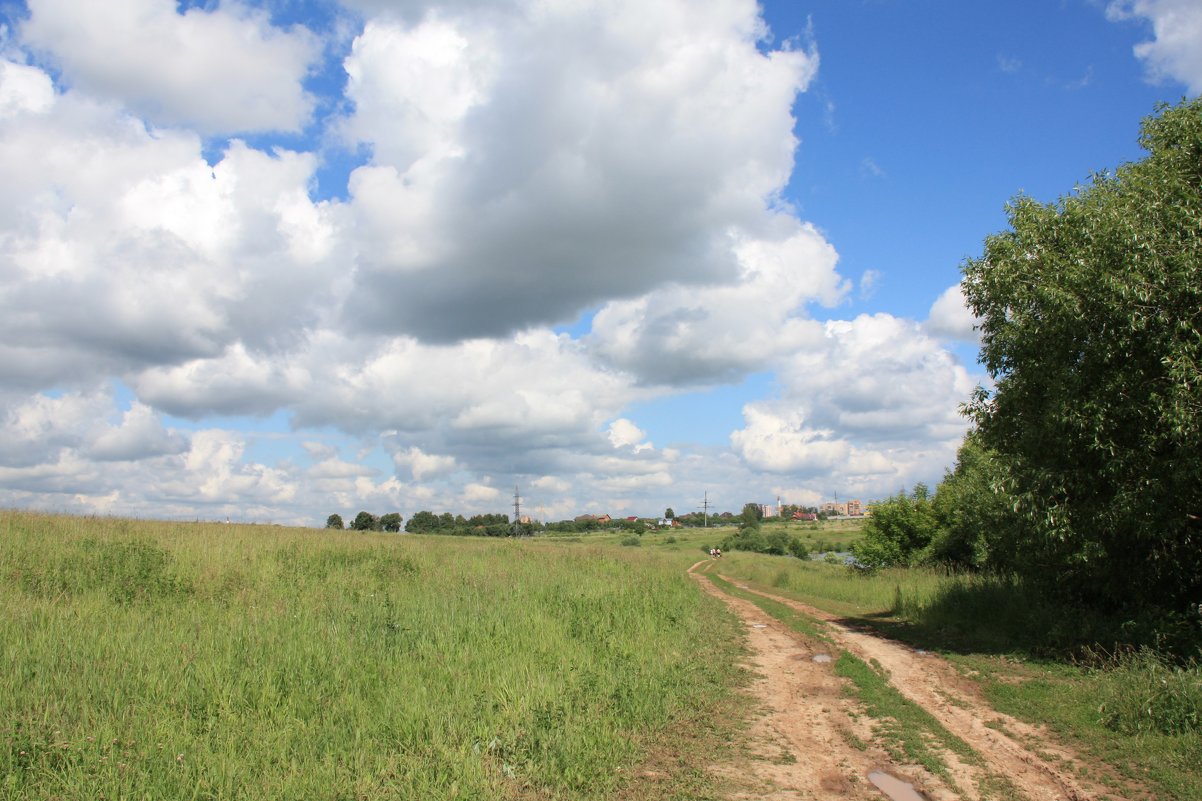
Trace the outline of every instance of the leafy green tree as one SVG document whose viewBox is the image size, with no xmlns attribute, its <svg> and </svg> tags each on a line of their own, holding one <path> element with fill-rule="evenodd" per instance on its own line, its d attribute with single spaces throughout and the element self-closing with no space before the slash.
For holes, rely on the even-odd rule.
<svg viewBox="0 0 1202 801">
<path fill-rule="evenodd" d="M 763 552 L 775 555 L 785 555 L 790 553 L 793 539 L 789 533 L 780 529 L 776 529 L 765 536 L 765 546 Z"/>
<path fill-rule="evenodd" d="M 733 534 L 727 536 L 722 542 L 720 546 L 723 550 L 738 550 L 754 552 L 764 552 L 768 544 L 758 524 L 747 526 L 743 526 Z"/>
<path fill-rule="evenodd" d="M 398 513 L 393 512 L 385 514 L 379 518 L 379 523 L 382 530 L 390 532 L 399 532 L 401 528 L 402 516 Z"/>
<path fill-rule="evenodd" d="M 751 502 L 744 505 L 741 515 L 742 526 L 758 526 L 762 517 L 762 510 L 758 504 Z"/>
<path fill-rule="evenodd" d="M 871 568 L 916 564 L 924 560 L 926 550 L 939 529 L 929 491 L 925 484 L 917 483 L 909 496 L 903 489 L 893 498 L 873 503 L 873 513 L 864 526 L 862 540 L 851 547 L 857 561 Z"/>
<path fill-rule="evenodd" d="M 673 520 L 676 516 L 674 510 L 669 506 L 665 511 L 664 518 L 668 520 Z"/>
<path fill-rule="evenodd" d="M 1078 599 L 1111 607 L 1154 606 L 1182 611 L 1202 593 L 1202 98 L 1165 108 L 1143 121 L 1140 142 L 1150 155 L 1111 173 L 1093 175 L 1090 184 L 1050 205 L 1019 196 L 1008 205 L 1010 230 L 986 238 L 983 257 L 965 262 L 962 288 L 969 307 L 980 319 L 982 361 L 994 381 L 994 390 L 979 389 L 968 407 L 984 446 L 998 455 L 1007 488 L 1026 524 L 1016 564 L 1027 576 Z"/>
<path fill-rule="evenodd" d="M 335 513 L 329 516 L 326 521 L 325 528 L 330 529 L 338 529 L 340 530 L 344 528 L 344 522 L 342 518 L 339 514 Z"/>
<path fill-rule="evenodd" d="M 933 505 L 938 528 L 927 549 L 926 560 L 967 569 L 992 569 L 1002 572 L 1012 572 L 1021 567 L 1021 557 L 1018 548 L 1025 535 L 1023 518 L 1013 513 L 1014 499 L 1006 490 L 1004 464 L 996 454 L 983 446 L 976 432 L 969 432 L 959 450 L 954 469 L 947 472 L 936 490 Z"/>
<path fill-rule="evenodd" d="M 441 527 L 441 521 L 438 516 L 429 511 L 424 510 L 416 513 L 404 524 L 405 531 L 412 533 L 428 533 L 436 531 Z"/>
<path fill-rule="evenodd" d="M 351 525 L 351 529 L 359 531 L 367 531 L 376 529 L 378 522 L 376 516 L 364 511 L 360 511 L 356 516 Z"/>
</svg>

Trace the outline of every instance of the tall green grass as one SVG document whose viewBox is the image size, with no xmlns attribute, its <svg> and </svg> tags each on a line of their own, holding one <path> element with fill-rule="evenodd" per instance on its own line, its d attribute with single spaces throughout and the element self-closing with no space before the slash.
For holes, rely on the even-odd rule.
<svg viewBox="0 0 1202 801">
<path fill-rule="evenodd" d="M 936 597 L 948 583 L 946 574 L 925 570 L 889 569 L 866 575 L 857 574 L 842 566 L 819 561 L 767 557 L 737 552 L 723 557 L 723 573 L 768 587 L 773 587 L 801 600 L 807 600 L 841 614 L 874 613 L 892 609 L 899 604 L 912 606 L 925 604 Z"/>
<path fill-rule="evenodd" d="M 1149 644 L 1156 636 L 1148 633 L 1144 642 L 1133 638 L 1142 632 L 1124 621 L 1089 609 L 1065 605 L 1036 593 L 1018 580 L 1002 576 L 956 572 L 936 567 L 894 568 L 871 571 L 861 571 L 823 562 L 762 557 L 737 553 L 724 567 L 724 572 L 780 591 L 832 612 L 866 620 L 887 633 L 911 640 L 925 647 L 961 652 L 998 653 L 1053 658 L 1079 655 L 1098 645 L 1112 650 L 1120 643 Z"/>
<path fill-rule="evenodd" d="M 0 798 L 121 798 L 490 799 L 511 797 L 604 798 L 616 793 L 653 738 L 680 710 L 704 708 L 707 689 L 730 682 L 735 670 L 734 629 L 715 601 L 697 592 L 674 559 L 632 549 L 364 534 L 264 527 L 149 523 L 3 512 L 0 520 Z"/>
</svg>

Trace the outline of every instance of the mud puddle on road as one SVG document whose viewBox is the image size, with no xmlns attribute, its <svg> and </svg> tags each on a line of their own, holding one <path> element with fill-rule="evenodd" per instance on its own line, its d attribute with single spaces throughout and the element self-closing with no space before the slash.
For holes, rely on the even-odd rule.
<svg viewBox="0 0 1202 801">
<path fill-rule="evenodd" d="M 892 801 L 929 801 L 926 796 L 916 790 L 912 784 L 903 781 L 883 771 L 871 771 L 866 778 Z"/>
</svg>

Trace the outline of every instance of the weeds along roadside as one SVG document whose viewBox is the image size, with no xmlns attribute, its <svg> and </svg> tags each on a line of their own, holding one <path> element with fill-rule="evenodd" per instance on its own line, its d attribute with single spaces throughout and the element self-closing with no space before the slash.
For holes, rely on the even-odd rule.
<svg viewBox="0 0 1202 801">
<path fill-rule="evenodd" d="M 2 512 L 0 521 L 0 779 L 0 798 L 198 797 L 221 798 L 609 798 L 637 781 L 630 772 L 657 748 L 659 761 L 674 759 L 656 738 L 682 716 L 707 709 L 714 688 L 738 682 L 737 628 L 716 600 L 698 593 L 673 554 L 635 553 L 616 548 L 296 530 L 276 527 L 157 523 Z"/>
<path fill-rule="evenodd" d="M 723 557 L 724 575 L 854 620 L 889 637 L 941 653 L 979 684 L 986 699 L 998 710 L 1032 723 L 1044 724 L 1084 756 L 1102 761 L 1161 800 L 1193 801 L 1202 797 L 1202 672 L 1197 661 L 1174 665 L 1149 648 L 1089 648 L 1090 637 L 1103 638 L 1115 631 L 1115 623 L 1079 610 L 1058 608 L 1029 597 L 1017 583 L 987 577 L 958 575 L 929 569 L 893 569 L 865 575 L 837 566 L 788 558 L 737 553 Z"/>
</svg>

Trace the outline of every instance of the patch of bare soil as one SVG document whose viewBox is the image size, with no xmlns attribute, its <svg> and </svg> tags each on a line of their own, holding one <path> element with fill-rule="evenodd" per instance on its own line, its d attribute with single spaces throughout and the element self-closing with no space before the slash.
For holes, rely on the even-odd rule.
<svg viewBox="0 0 1202 801">
<path fill-rule="evenodd" d="M 833 672 L 837 652 L 828 644 L 810 640 L 785 627 L 751 603 L 722 593 L 702 573 L 693 572 L 704 590 L 723 600 L 746 624 L 751 667 L 757 677 L 749 691 L 761 710 L 749 732 L 751 753 L 745 758 L 716 760 L 710 767 L 736 789 L 730 799 L 762 799 L 766 801 L 794 801 L 828 799 L 880 800 L 883 796 L 866 778 L 871 771 L 884 770 L 915 785 L 935 801 L 956 799 L 941 786 L 940 780 L 920 767 L 895 764 L 884 749 L 872 743 L 871 721 L 844 691 L 843 680 Z"/>
<path fill-rule="evenodd" d="M 717 564 L 705 559 L 689 570 L 706 591 L 722 599 L 747 625 L 752 666 L 759 676 L 750 690 L 764 710 L 750 732 L 757 758 L 714 768 L 724 776 L 742 777 L 746 793 L 731 796 L 738 799 L 881 799 L 887 797 L 866 779 L 869 772 L 879 770 L 910 783 L 932 801 L 977 800 L 995 798 L 1031 801 L 1122 801 L 1122 797 L 1082 777 L 1083 762 L 1039 728 L 997 712 L 982 699 L 975 687 L 942 658 L 846 625 L 834 616 L 793 600 L 749 589 L 824 623 L 836 646 L 811 641 L 785 627 L 751 603 L 720 592 L 703 573 Z M 840 648 L 884 669 L 892 685 L 912 702 L 926 710 L 975 751 L 982 765 L 970 765 L 944 751 L 949 782 L 919 766 L 894 764 L 885 749 L 875 744 L 871 721 L 844 692 L 844 680 L 833 672 L 833 662 L 814 661 L 820 653 L 837 657 Z"/>
</svg>

